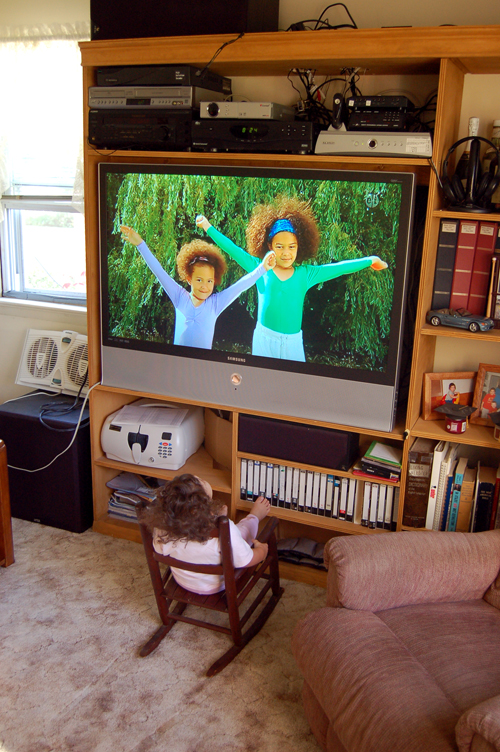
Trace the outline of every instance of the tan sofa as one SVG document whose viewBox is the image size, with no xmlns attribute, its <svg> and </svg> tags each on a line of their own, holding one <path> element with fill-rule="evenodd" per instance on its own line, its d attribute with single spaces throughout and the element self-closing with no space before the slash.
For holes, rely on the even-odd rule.
<svg viewBox="0 0 500 752">
<path fill-rule="evenodd" d="M 307 615 L 294 629 L 292 651 L 304 678 L 303 699 L 307 719 L 322 749 L 328 752 L 461 752 L 500 752 L 500 530 L 477 533 L 404 532 L 369 536 L 344 536 L 331 539 L 325 547 L 325 561 L 328 567 L 327 606 Z"/>
</svg>

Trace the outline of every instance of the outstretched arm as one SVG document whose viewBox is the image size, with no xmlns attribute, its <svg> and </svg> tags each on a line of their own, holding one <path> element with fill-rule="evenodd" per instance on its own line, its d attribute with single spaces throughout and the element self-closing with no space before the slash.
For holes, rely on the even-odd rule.
<svg viewBox="0 0 500 752">
<path fill-rule="evenodd" d="M 171 278 L 150 250 L 139 234 L 132 228 L 125 226 L 121 226 L 122 237 L 136 247 L 150 270 L 156 277 L 164 290 L 172 301 L 176 307 L 180 297 L 185 290 Z"/>
<path fill-rule="evenodd" d="M 360 259 L 346 260 L 333 263 L 316 266 L 312 265 L 307 265 L 308 275 L 308 288 L 320 283 L 348 274 L 354 273 L 370 267 L 377 271 L 387 268 L 387 263 L 383 261 L 377 256 L 369 256 Z"/>
<path fill-rule="evenodd" d="M 274 267 L 276 263 L 276 257 L 274 252 L 269 252 L 261 263 L 251 272 L 241 278 L 232 285 L 216 295 L 216 314 L 218 315 L 226 308 L 243 292 L 248 289 L 261 277 L 270 269 Z"/>
<path fill-rule="evenodd" d="M 196 218 L 197 227 L 203 229 L 212 240 L 226 253 L 248 272 L 256 268 L 260 264 L 260 259 L 256 258 L 245 251 L 211 225 L 207 218 L 199 214 Z"/>
</svg>

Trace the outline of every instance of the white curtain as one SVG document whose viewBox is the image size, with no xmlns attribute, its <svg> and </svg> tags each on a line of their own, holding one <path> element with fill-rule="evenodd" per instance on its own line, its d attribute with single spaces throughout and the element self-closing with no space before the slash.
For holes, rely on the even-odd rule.
<svg viewBox="0 0 500 752">
<path fill-rule="evenodd" d="M 82 167 L 83 110 L 81 61 L 78 41 L 90 38 L 90 23 L 84 23 L 45 25 L 32 28 L 0 28 L 0 69 L 1 73 L 0 96 L 0 196 L 12 185 L 74 186 L 75 207 L 83 212 Z"/>
</svg>

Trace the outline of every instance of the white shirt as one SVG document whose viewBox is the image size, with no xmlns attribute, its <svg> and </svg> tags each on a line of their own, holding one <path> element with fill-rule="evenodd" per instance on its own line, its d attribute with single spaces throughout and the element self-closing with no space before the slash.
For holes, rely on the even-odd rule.
<svg viewBox="0 0 500 752">
<path fill-rule="evenodd" d="M 218 538 L 211 538 L 203 543 L 195 541 L 176 540 L 165 543 L 161 541 L 162 531 L 155 529 L 153 537 L 153 546 L 156 552 L 162 555 L 167 555 L 189 563 L 210 564 L 221 564 L 221 552 Z M 207 594 L 211 594 L 221 591 L 224 587 L 223 577 L 218 575 L 211 575 L 198 573 L 172 567 L 172 573 L 177 583 L 191 592 Z M 237 526 L 229 519 L 230 538 L 233 556 L 233 561 L 235 568 L 246 567 L 251 560 L 253 555 L 253 549 L 243 538 Z"/>
</svg>

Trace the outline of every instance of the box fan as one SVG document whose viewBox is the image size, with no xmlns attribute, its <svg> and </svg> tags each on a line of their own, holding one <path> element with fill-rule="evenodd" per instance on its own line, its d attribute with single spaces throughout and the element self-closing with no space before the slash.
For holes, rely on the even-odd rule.
<svg viewBox="0 0 500 752">
<path fill-rule="evenodd" d="M 87 336 L 73 331 L 66 330 L 62 332 L 30 329 L 27 333 L 16 379 L 16 384 L 44 389 L 71 395 L 85 395 L 88 391 L 88 355 Z"/>
</svg>

